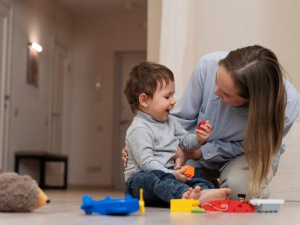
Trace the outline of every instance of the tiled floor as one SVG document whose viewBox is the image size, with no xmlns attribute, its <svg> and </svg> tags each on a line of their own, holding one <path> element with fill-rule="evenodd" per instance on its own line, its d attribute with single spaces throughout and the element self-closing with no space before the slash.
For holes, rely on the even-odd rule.
<svg viewBox="0 0 300 225">
<path fill-rule="evenodd" d="M 67 191 L 61 191 L 55 190 L 46 192 L 51 199 L 51 204 L 30 213 L 0 213 L 0 225 L 51 225 L 70 224 L 74 225 L 78 224 L 85 225 L 113 224 L 124 225 L 132 225 L 136 224 L 143 225 L 149 224 L 153 225 L 176 224 L 184 225 L 191 224 L 203 224 L 207 225 L 212 224 L 232 225 L 239 224 L 247 225 L 270 224 L 274 225 L 279 224 L 299 224 L 300 218 L 300 203 L 287 203 L 283 204 L 278 213 L 220 213 L 222 212 L 197 214 L 191 213 L 170 213 L 168 208 L 146 208 L 146 213 L 143 215 L 138 212 L 125 216 L 102 216 L 97 214 L 87 215 L 80 209 L 81 199 L 84 194 L 90 194 L 96 199 L 102 199 L 108 194 L 113 198 L 124 198 L 123 191 L 108 190 L 76 189 L 71 189 Z M 300 119 L 298 118 L 291 131 L 285 139 L 287 146 L 287 152 L 283 155 L 278 172 L 271 183 L 272 191 L 270 198 L 286 199 L 295 198 L 300 199 L 300 148 Z"/>
</svg>

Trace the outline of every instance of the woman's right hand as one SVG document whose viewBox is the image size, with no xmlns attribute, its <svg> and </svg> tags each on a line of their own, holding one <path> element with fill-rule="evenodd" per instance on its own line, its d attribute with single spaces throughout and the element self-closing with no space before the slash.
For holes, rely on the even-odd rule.
<svg viewBox="0 0 300 225">
<path fill-rule="evenodd" d="M 176 154 L 172 157 L 174 160 L 174 169 L 177 170 L 181 168 L 181 166 L 185 164 L 187 160 L 186 161 L 185 155 L 182 149 L 178 146 Z"/>
<path fill-rule="evenodd" d="M 128 154 L 126 149 L 125 146 L 122 150 L 122 158 L 123 164 L 126 169 L 127 166 Z"/>
<path fill-rule="evenodd" d="M 181 166 L 185 165 L 185 164 L 189 159 L 198 160 L 201 158 L 202 158 L 202 154 L 201 149 L 198 149 L 194 151 L 188 152 L 183 151 L 179 146 L 178 146 L 176 154 L 171 158 L 174 160 L 174 169 L 177 170 L 181 168 Z"/>
</svg>

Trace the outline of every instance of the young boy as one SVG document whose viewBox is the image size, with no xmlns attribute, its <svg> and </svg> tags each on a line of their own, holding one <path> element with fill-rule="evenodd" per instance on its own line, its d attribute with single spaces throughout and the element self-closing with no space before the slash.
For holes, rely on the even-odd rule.
<svg viewBox="0 0 300 225">
<path fill-rule="evenodd" d="M 179 123 L 172 119 L 169 115 L 176 102 L 173 97 L 175 91 L 175 87 L 173 73 L 165 66 L 149 62 L 143 62 L 133 68 L 128 78 L 124 92 L 130 105 L 131 109 L 135 116 L 131 125 L 128 129 L 126 135 L 126 149 L 128 153 L 128 161 L 125 169 L 126 193 L 138 199 L 140 187 L 144 189 L 144 197 L 146 205 L 162 205 L 163 202 L 169 204 L 170 199 L 175 199 L 188 198 L 199 199 L 201 204 L 214 199 L 228 199 L 232 190 L 226 188 L 220 189 L 213 189 L 213 184 L 203 178 L 201 171 L 197 170 L 194 178 L 190 179 L 183 174 L 187 168 L 173 170 L 174 164 L 173 157 L 176 153 L 178 145 L 185 151 L 199 151 L 200 146 L 209 138 L 212 128 L 208 120 L 206 125 L 202 125 L 203 130 L 196 129 L 196 134 L 191 134 L 182 128 Z"/>
</svg>

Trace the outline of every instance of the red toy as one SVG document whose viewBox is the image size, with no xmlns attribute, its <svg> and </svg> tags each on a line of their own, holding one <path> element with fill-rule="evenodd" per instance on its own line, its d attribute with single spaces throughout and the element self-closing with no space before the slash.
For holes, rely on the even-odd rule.
<svg viewBox="0 0 300 225">
<path fill-rule="evenodd" d="M 255 208 L 250 204 L 247 202 L 242 202 L 234 200 L 215 200 L 207 203 L 202 204 L 202 206 L 201 207 L 207 211 L 213 211 L 232 212 L 255 212 Z"/>
<path fill-rule="evenodd" d="M 183 166 L 181 166 L 181 168 L 186 167 L 187 167 L 187 169 L 184 173 L 185 176 L 191 178 L 195 177 L 194 176 L 195 168 L 191 166 L 187 165 Z"/>
<path fill-rule="evenodd" d="M 205 131 L 201 126 L 201 125 L 205 125 L 208 124 L 204 121 L 202 121 L 198 124 L 197 129 Z"/>
</svg>

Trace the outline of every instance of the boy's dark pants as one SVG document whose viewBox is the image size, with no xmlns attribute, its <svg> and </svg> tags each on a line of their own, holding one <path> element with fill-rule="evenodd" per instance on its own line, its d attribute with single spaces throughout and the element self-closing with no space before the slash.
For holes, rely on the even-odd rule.
<svg viewBox="0 0 300 225">
<path fill-rule="evenodd" d="M 127 180 L 125 194 L 129 194 L 135 198 L 139 198 L 140 189 L 143 188 L 143 196 L 146 206 L 168 206 L 171 199 L 181 199 L 184 192 L 188 191 L 190 187 L 195 188 L 196 186 L 200 186 L 201 190 L 214 188 L 214 185 L 210 182 L 204 179 L 202 171 L 196 168 L 194 177 L 192 180 L 185 183 L 181 183 L 177 181 L 174 175 L 170 173 L 166 173 L 162 171 L 158 170 L 149 171 L 145 172 L 140 172 L 136 174 L 132 177 Z"/>
</svg>

